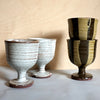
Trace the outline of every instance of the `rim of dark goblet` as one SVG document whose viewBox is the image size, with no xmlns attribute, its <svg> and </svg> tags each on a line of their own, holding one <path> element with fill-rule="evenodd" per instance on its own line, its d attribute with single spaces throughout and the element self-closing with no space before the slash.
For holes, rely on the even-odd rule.
<svg viewBox="0 0 100 100">
<path fill-rule="evenodd" d="M 97 39 L 89 40 L 79 40 L 69 39 L 65 39 L 68 41 L 97 41 Z"/>
<path fill-rule="evenodd" d="M 77 19 L 93 19 L 97 21 L 98 21 L 98 19 L 93 17 L 74 17 L 72 18 L 68 18 L 68 20 Z"/>
<path fill-rule="evenodd" d="M 12 43 L 39 43 L 39 41 L 34 39 L 34 40 L 22 39 L 7 39 L 9 40 L 5 40 L 5 42 Z"/>
</svg>

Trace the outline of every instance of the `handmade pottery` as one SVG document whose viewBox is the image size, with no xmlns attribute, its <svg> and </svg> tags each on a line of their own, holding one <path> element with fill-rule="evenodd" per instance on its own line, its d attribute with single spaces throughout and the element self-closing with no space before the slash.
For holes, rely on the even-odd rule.
<svg viewBox="0 0 100 100">
<path fill-rule="evenodd" d="M 95 39 L 97 28 L 97 26 L 98 20 L 94 18 L 86 18 L 82 17 L 84 18 L 72 18 L 68 19 L 69 33 L 70 38 L 74 40 L 90 40 Z"/>
<path fill-rule="evenodd" d="M 88 73 L 85 72 L 85 70 L 86 66 L 87 66 L 93 62 L 95 58 L 96 50 L 96 46 L 97 40 L 67 40 L 68 44 L 68 52 L 70 60 L 72 63 L 78 66 L 79 72 L 78 73 L 74 73 L 72 76 L 72 79 L 79 80 L 88 80 L 92 79 L 92 75 Z"/>
<path fill-rule="evenodd" d="M 18 39 L 8 39 L 10 40 L 5 40 L 6 52 L 7 60 L 8 64 L 16 70 L 18 74 L 18 78 L 16 79 L 14 79 L 9 81 L 9 85 L 10 87 L 19 88 L 25 88 L 31 86 L 33 84 L 33 80 L 27 78 L 26 80 L 26 73 L 29 68 L 33 67 L 37 60 L 38 54 L 38 52 L 39 44 L 37 40 L 30 41 L 32 40 Z"/>
<path fill-rule="evenodd" d="M 33 76 L 37 78 L 46 78 L 51 76 L 52 74 L 52 73 L 45 71 L 45 69 L 46 65 L 54 58 L 56 43 L 56 39 L 52 39 L 40 38 L 30 38 L 30 40 L 34 40 L 35 39 L 39 41 L 39 53 L 37 63 L 38 67 L 38 71 L 34 70 L 31 72 L 30 71 L 31 75 L 32 76 Z"/>
</svg>

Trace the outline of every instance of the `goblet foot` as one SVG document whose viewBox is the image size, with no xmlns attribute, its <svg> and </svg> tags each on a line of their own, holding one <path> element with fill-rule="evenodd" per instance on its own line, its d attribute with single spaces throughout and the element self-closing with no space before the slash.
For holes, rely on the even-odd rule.
<svg viewBox="0 0 100 100">
<path fill-rule="evenodd" d="M 49 78 L 52 74 L 52 73 L 45 71 L 43 72 L 34 70 L 34 71 L 31 72 L 31 76 L 37 78 Z"/>
<path fill-rule="evenodd" d="M 11 80 L 9 82 L 9 86 L 13 88 L 26 88 L 32 86 L 33 82 L 33 80 L 29 79 L 27 81 L 23 82 L 18 82 L 18 80 L 16 79 Z"/>
<path fill-rule="evenodd" d="M 83 81 L 90 80 L 93 78 L 92 74 L 88 73 L 83 74 L 73 73 L 71 77 L 71 78 L 75 80 L 79 80 Z"/>
</svg>

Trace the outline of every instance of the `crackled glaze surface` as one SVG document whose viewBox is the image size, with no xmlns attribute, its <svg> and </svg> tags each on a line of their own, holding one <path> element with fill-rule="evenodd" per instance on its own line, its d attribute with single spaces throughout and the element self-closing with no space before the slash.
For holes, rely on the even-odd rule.
<svg viewBox="0 0 100 100">
<path fill-rule="evenodd" d="M 52 39 L 40 38 L 30 38 L 30 40 L 37 39 L 39 42 L 39 53 L 37 63 L 39 67 L 39 71 L 35 72 L 34 70 L 33 72 L 33 76 L 40 78 L 45 78 L 51 76 L 51 73 L 46 71 L 45 70 L 46 63 L 47 64 L 54 58 L 56 43 L 56 39 Z"/>
<path fill-rule="evenodd" d="M 33 67 L 33 66 L 36 62 L 37 61 L 38 53 L 39 44 L 37 40 L 32 41 L 26 40 L 6 40 L 5 43 L 6 47 L 6 51 L 7 61 L 9 65 L 15 69 L 16 69 L 16 70 L 18 73 L 18 79 L 16 80 L 11 80 L 10 83 L 11 84 L 15 85 L 13 86 L 17 85 L 17 86 L 19 85 L 24 87 L 27 82 L 29 85 L 28 81 L 33 82 L 27 79 L 26 78 L 26 72 L 29 68 Z"/>
</svg>

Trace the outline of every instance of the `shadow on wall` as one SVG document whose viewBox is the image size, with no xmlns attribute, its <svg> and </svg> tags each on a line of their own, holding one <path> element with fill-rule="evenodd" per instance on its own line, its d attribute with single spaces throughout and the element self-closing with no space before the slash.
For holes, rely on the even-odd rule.
<svg viewBox="0 0 100 100">
<path fill-rule="evenodd" d="M 57 40 L 56 45 L 55 55 L 52 61 L 48 64 L 47 63 L 47 67 L 45 68 L 50 69 L 56 69 L 57 65 L 59 62 L 58 58 L 59 60 L 60 48 L 61 50 L 60 46 L 61 48 L 61 42 L 64 35 L 64 32 L 62 31 L 53 31 L 55 32 L 41 33 L 40 34 L 36 36 L 32 35 L 34 36 L 31 35 L 31 37 L 26 37 L 29 38 L 34 38 L 32 37 L 36 38 L 34 37 L 39 38 L 49 38 L 53 39 L 53 38 Z M 1 57 L 2 63 L 0 65 L 3 66 L 7 67 L 11 69 L 11 68 L 8 64 L 6 60 L 6 57 L 5 53 L 1 55 Z M 37 69 L 37 65 L 36 65 L 32 68 L 30 69 Z"/>
<path fill-rule="evenodd" d="M 48 64 L 47 63 L 47 67 L 45 68 L 50 69 L 56 69 L 57 65 L 56 67 L 57 63 L 59 63 L 58 59 L 59 59 L 60 48 L 61 44 L 61 40 L 63 36 L 64 32 L 62 31 L 56 31 L 54 32 L 50 32 L 43 34 L 42 34 L 41 38 L 45 38 L 56 39 L 57 43 L 56 41 L 56 46 L 55 55 L 52 61 Z"/>
<path fill-rule="evenodd" d="M 57 43 L 56 41 L 56 47 L 55 54 L 53 59 L 50 63 L 46 65 L 46 69 L 56 69 L 57 65 L 56 67 L 57 63 L 59 63 L 58 59 L 59 59 L 60 48 L 61 44 L 61 40 L 63 36 L 64 32 L 62 31 L 55 31 L 53 32 L 41 33 L 41 35 L 34 37 L 35 36 L 32 37 L 31 35 L 31 38 L 43 38 L 56 39 Z M 32 68 L 30 69 L 38 69 L 38 65 L 36 65 Z M 30 37 L 29 36 L 29 38 L 30 38 Z"/>
<path fill-rule="evenodd" d="M 59 62 L 58 58 L 59 60 L 60 49 L 61 45 L 61 41 L 63 37 L 64 33 L 63 31 L 54 31 L 56 32 L 52 32 L 46 33 L 48 34 L 43 37 L 46 38 L 55 38 L 56 40 L 56 46 L 55 55 L 52 61 L 48 64 L 47 65 L 46 69 L 56 69 L 57 65 Z"/>
<path fill-rule="evenodd" d="M 4 54 L 6 53 L 2 54 L 0 58 L 2 63 L 1 62 L 0 66 L 6 67 L 11 69 L 11 68 L 8 64 L 6 60 L 6 54 Z"/>
</svg>

